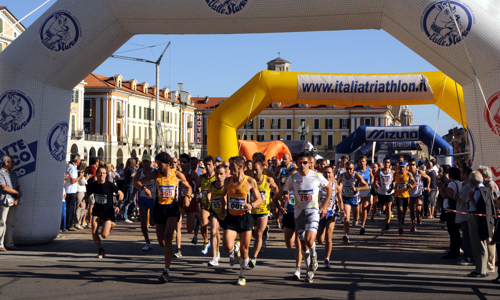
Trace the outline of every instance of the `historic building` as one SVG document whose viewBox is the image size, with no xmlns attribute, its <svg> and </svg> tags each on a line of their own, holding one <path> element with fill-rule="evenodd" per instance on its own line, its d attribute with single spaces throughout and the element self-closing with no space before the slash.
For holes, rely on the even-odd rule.
<svg viewBox="0 0 500 300">
<path fill-rule="evenodd" d="M 0 6 L 0 53 L 21 34 L 27 29 L 22 25 L 14 15 L 4 6 Z"/>
</svg>

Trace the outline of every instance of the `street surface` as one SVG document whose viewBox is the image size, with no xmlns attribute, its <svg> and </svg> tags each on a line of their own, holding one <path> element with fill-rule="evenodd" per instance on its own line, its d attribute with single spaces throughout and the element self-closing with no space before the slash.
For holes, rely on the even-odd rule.
<svg viewBox="0 0 500 300">
<path fill-rule="evenodd" d="M 347 246 L 341 242 L 342 232 L 341 224 L 334 230 L 334 243 L 331 258 L 332 270 L 323 270 L 324 246 L 318 246 L 318 259 L 320 266 L 315 275 L 313 284 L 304 283 L 305 272 L 303 263 L 301 281 L 290 280 L 294 270 L 294 249 L 286 249 L 281 231 L 272 224 L 272 228 L 265 253 L 260 254 L 256 268 L 246 272 L 247 286 L 241 287 L 236 285 L 240 265 L 229 266 L 227 254 L 222 252 L 220 266 L 213 268 L 207 266 L 211 252 L 206 257 L 200 253 L 202 242 L 195 246 L 190 243 L 193 234 L 183 234 L 182 259 L 173 259 L 169 283 L 160 284 L 157 278 L 163 269 L 163 249 L 154 241 L 152 251 L 146 252 L 140 251 L 144 244 L 138 221 L 130 225 L 119 222 L 107 240 L 102 240 L 107 257 L 100 260 L 96 258 L 97 249 L 92 240 L 90 228 L 70 233 L 61 233 L 57 239 L 48 244 L 21 247 L 21 251 L 10 251 L 0 254 L 0 299 L 157 299 L 161 298 L 180 299 L 417 299 L 500 299 L 500 286 L 490 282 L 498 273 L 490 273 L 489 278 L 470 278 L 466 276 L 474 268 L 458 266 L 455 261 L 441 259 L 449 241 L 445 226 L 437 220 L 425 220 L 416 233 L 398 234 L 395 219 L 389 232 L 383 231 L 383 217 L 377 217 L 374 224 L 368 220 L 366 236 L 358 236 L 359 227 L 351 229 L 351 245 Z M 154 228 L 150 228 L 150 236 L 154 237 Z"/>
</svg>

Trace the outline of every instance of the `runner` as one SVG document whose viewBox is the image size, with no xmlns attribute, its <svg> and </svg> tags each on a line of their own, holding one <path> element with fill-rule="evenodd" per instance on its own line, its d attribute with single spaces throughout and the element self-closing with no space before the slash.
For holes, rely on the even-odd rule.
<svg viewBox="0 0 500 300">
<path fill-rule="evenodd" d="M 254 222 L 253 236 L 255 240 L 253 250 L 253 256 L 249 263 L 249 267 L 252 269 L 256 266 L 258 254 L 261 250 L 263 244 L 267 240 L 269 229 L 267 225 L 269 216 L 271 209 L 270 193 L 272 188 L 278 192 L 279 189 L 274 180 L 270 177 L 263 175 L 263 164 L 259 161 L 253 164 L 253 177 L 256 181 L 263 201 L 261 205 L 253 208 L 251 212 Z"/>
<path fill-rule="evenodd" d="M 318 205 L 318 196 L 320 188 L 325 188 L 326 192 L 326 199 L 330 199 L 332 195 L 332 187 L 326 179 L 322 175 L 310 170 L 311 158 L 309 152 L 305 153 L 300 153 L 298 157 L 298 166 L 299 172 L 288 178 L 282 190 L 277 193 L 276 198 L 280 199 L 284 193 L 293 190 L 298 201 L 295 206 L 295 219 L 296 231 L 301 243 L 302 254 L 306 263 L 307 273 L 306 282 L 313 282 L 314 272 L 318 268 L 316 246 L 315 242 L 320 218 L 327 215 L 328 200 L 324 204 L 320 209 Z"/>
<path fill-rule="evenodd" d="M 290 175 L 290 170 L 294 167 L 290 154 L 286 153 L 282 156 L 282 161 L 281 166 L 276 167 L 277 180 L 278 178 L 277 184 L 280 188 L 283 187 L 287 179 Z M 276 221 L 277 219 L 278 227 L 278 228 L 283 229 L 282 224 L 280 221 L 280 213 L 278 207 L 274 202 L 273 200 L 272 208 L 273 216 Z"/>
<path fill-rule="evenodd" d="M 179 220 L 177 224 L 176 233 L 176 240 L 177 250 L 173 256 L 177 258 L 182 258 L 181 245 L 181 234 L 183 215 L 186 214 L 187 216 L 186 225 L 186 229 L 188 233 L 192 233 L 195 228 L 196 222 L 196 213 L 198 209 L 198 198 L 199 194 L 200 180 L 196 172 L 192 168 L 193 162 L 187 154 L 181 154 L 179 158 L 179 165 L 180 165 L 182 174 L 186 177 L 187 183 L 188 181 L 193 192 L 192 198 L 188 206 L 186 207 L 183 202 L 179 202 L 180 213 Z M 188 196 L 188 187 L 181 184 L 180 186 L 179 184 L 180 198 Z"/>
<path fill-rule="evenodd" d="M 391 168 L 391 161 L 389 157 L 385 157 L 383 161 L 383 168 L 379 168 L 374 177 L 377 179 L 372 182 L 372 187 L 377 190 L 377 196 L 379 205 L 383 208 L 385 207 L 386 218 L 386 222 L 385 231 L 389 230 L 389 226 L 391 218 L 392 212 L 393 194 L 394 192 L 392 184 L 394 176 L 394 173 Z"/>
<path fill-rule="evenodd" d="M 341 198 L 341 194 L 342 192 L 334 177 L 333 168 L 328 165 L 323 168 L 324 172 L 324 176 L 329 182 L 332 187 L 332 195 L 329 200 L 327 211 L 327 215 L 321 219 L 320 218 L 317 239 L 318 244 L 322 244 L 325 243 L 325 252 L 324 267 L 327 269 L 331 269 L 330 262 L 330 257 L 332 249 L 332 236 L 334 229 L 336 221 L 337 216 L 336 216 L 339 206 L 343 211 L 343 204 Z M 322 207 L 326 200 L 326 189 L 320 189 L 319 196 L 320 207 Z M 326 233 L 326 239 L 325 236 L 325 231 Z"/>
<path fill-rule="evenodd" d="M 395 195 L 398 212 L 399 235 L 404 233 L 402 226 L 404 223 L 404 219 L 407 212 L 408 207 L 409 203 L 409 190 L 415 188 L 415 181 L 412 174 L 406 170 L 407 168 L 407 162 L 403 161 L 399 163 L 398 172 L 394 174 L 393 183 L 393 187 L 395 190 Z"/>
<path fill-rule="evenodd" d="M 141 230 L 147 244 L 142 248 L 142 251 L 147 251 L 151 249 L 151 242 L 150 242 L 148 229 L 150 225 L 153 226 L 155 225 L 152 216 L 151 218 L 153 207 L 154 209 L 156 194 L 156 182 L 153 180 L 151 180 L 145 184 L 148 189 L 152 191 L 151 197 L 147 197 L 143 190 L 139 190 L 139 211 L 141 226 Z M 145 177 L 150 173 L 157 169 L 151 167 L 151 156 L 148 154 L 144 154 L 142 158 L 142 168 L 137 172 L 133 178 L 134 184 L 139 180 Z"/>
<path fill-rule="evenodd" d="M 328 163 L 326 159 L 320 159 L 317 161 L 318 167 L 318 172 L 323 174 L 324 172 L 325 167 L 329 166 L 328 165 Z"/>
<path fill-rule="evenodd" d="M 180 172 L 172 169 L 172 158 L 166 152 L 162 152 L 156 155 L 155 160 L 159 169 L 150 173 L 144 178 L 137 181 L 135 185 L 138 190 L 143 190 L 148 197 L 152 197 L 152 191 L 143 185 L 153 179 L 156 181 L 158 200 L 155 204 L 153 211 L 153 217 L 156 224 L 156 231 L 158 240 L 161 247 L 165 247 L 164 255 L 165 261 L 165 267 L 162 273 L 158 278 L 160 282 L 164 283 L 168 282 L 169 276 L 169 270 L 173 254 L 172 237 L 177 225 L 180 215 L 179 206 L 175 199 L 183 203 L 188 208 L 191 200 L 192 190 L 189 183 L 184 175 Z M 179 184 L 188 187 L 187 194 L 184 198 L 177 198 L 177 187 Z"/>
<path fill-rule="evenodd" d="M 349 235 L 349 227 L 351 208 L 354 219 L 356 217 L 358 212 L 359 198 L 359 192 L 362 191 L 368 190 L 368 186 L 365 181 L 360 174 L 354 171 L 354 163 L 350 161 L 345 163 L 345 173 L 340 174 L 339 180 L 339 184 L 342 191 L 342 200 L 344 205 L 344 210 L 341 210 L 341 216 L 345 219 L 344 224 L 344 235 L 343 240 L 345 244 L 350 244 Z"/>
<path fill-rule="evenodd" d="M 336 176 L 338 183 L 340 183 L 339 179 L 341 174 L 345 173 L 345 164 L 349 161 L 349 157 L 346 155 L 342 155 L 340 159 L 338 165 L 339 163 L 338 170 Z"/>
<path fill-rule="evenodd" d="M 105 251 L 102 247 L 98 231 L 102 222 L 103 226 L 101 236 L 106 239 L 109 235 L 115 220 L 115 213 L 119 213 L 119 206 L 123 200 L 124 194 L 112 183 L 106 180 L 107 173 L 105 165 L 98 166 L 97 175 L 97 180 L 89 184 L 87 188 L 87 196 L 93 195 L 95 202 L 93 207 L 91 219 L 92 229 L 92 236 L 95 243 L 98 248 L 99 252 L 97 256 L 99 258 L 105 258 Z M 113 194 L 118 194 L 118 203 L 117 207 L 113 207 Z"/>
<path fill-rule="evenodd" d="M 225 220 L 225 226 L 223 244 L 224 250 L 230 254 L 230 266 L 234 265 L 236 257 L 240 257 L 240 272 L 237 284 L 241 286 L 246 285 L 245 271 L 249 263 L 249 248 L 253 223 L 253 219 L 250 213 L 252 209 L 261 205 L 262 199 L 256 181 L 252 178 L 245 175 L 244 170 L 245 161 L 243 157 L 239 156 L 234 158 L 230 166 L 231 170 L 234 175 L 229 178 L 225 179 L 223 194 L 221 198 L 221 210 L 218 217 Z M 235 239 L 239 233 L 240 243 L 235 243 Z M 227 194 L 227 207 L 228 213 L 226 217 L 226 203 L 225 198 Z M 251 202 L 250 198 L 253 194 L 255 201 Z"/>
<path fill-rule="evenodd" d="M 372 204 L 371 198 L 370 187 L 369 189 L 359 192 L 359 196 L 361 199 L 361 221 L 360 236 L 366 233 L 365 227 L 368 214 Z M 372 181 L 373 176 L 371 170 L 367 165 L 367 157 L 361 154 L 358 158 L 358 164 L 357 171 L 369 186 Z"/>
<path fill-rule="evenodd" d="M 423 222 L 421 221 L 422 205 L 422 199 L 423 183 L 423 179 L 426 179 L 427 184 L 426 189 L 429 190 L 431 181 L 429 176 L 423 171 L 417 168 L 416 161 L 411 157 L 408 162 L 410 172 L 413 176 L 416 184 L 414 188 L 409 191 L 410 201 L 409 203 L 410 207 L 410 215 L 412 223 L 412 227 L 410 232 L 415 232 L 417 229 L 415 222 L 415 206 L 416 204 L 417 220 L 417 224 L 419 225 Z"/>
<path fill-rule="evenodd" d="M 219 226 L 224 227 L 224 223 L 225 215 L 220 220 L 219 215 L 221 208 L 221 199 L 223 198 L 224 182 L 227 177 L 228 170 L 223 165 L 219 164 L 219 165 L 215 167 L 215 174 L 216 180 L 209 185 L 209 189 L 207 195 L 208 202 L 210 203 L 209 209 L 211 218 L 210 219 L 210 226 L 211 240 L 213 256 L 211 260 L 209 261 L 208 266 L 215 266 L 219 265 L 220 255 L 219 246 L 220 248 L 220 237 Z"/>
<path fill-rule="evenodd" d="M 211 245 L 208 239 L 208 229 L 210 213 L 209 211 L 210 203 L 207 197 L 208 192 L 210 184 L 216 180 L 214 169 L 214 165 L 215 159 L 211 156 L 207 156 L 204 161 L 206 172 L 201 178 L 201 188 L 202 198 L 200 204 L 200 217 L 201 233 L 204 240 L 202 250 L 202 254 L 206 255 Z"/>
<path fill-rule="evenodd" d="M 292 279 L 300 280 L 300 268 L 302 259 L 301 246 L 298 234 L 296 232 L 295 220 L 294 216 L 295 208 L 295 197 L 292 188 L 286 196 L 279 199 L 275 197 L 272 202 L 278 207 L 280 212 L 283 216 L 282 222 L 284 229 L 284 234 L 285 244 L 287 248 L 291 248 L 295 244 L 295 256 L 296 266 L 294 274 Z M 297 172 L 296 168 L 290 169 L 288 174 L 291 176 Z"/>
<path fill-rule="evenodd" d="M 371 194 L 373 197 L 372 212 L 371 221 L 375 223 L 374 216 L 376 213 L 378 217 L 379 216 L 381 215 L 380 209 L 378 201 L 378 194 L 376 189 L 372 185 L 370 190 Z M 378 173 L 379 168 L 379 164 L 377 163 L 372 163 L 371 168 L 371 170 L 373 181 L 376 181 L 378 185 L 378 181 L 380 179 L 374 175 Z"/>
</svg>

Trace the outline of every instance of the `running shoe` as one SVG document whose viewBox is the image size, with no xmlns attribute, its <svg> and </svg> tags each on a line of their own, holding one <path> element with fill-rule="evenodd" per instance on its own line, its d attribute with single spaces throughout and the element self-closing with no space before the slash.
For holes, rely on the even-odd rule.
<svg viewBox="0 0 500 300">
<path fill-rule="evenodd" d="M 235 258 L 237 261 L 240 257 L 240 242 L 238 242 L 240 241 L 236 242 L 234 248 L 235 246 Z"/>
<path fill-rule="evenodd" d="M 353 227 L 355 227 L 359 226 L 359 220 L 358 222 L 357 220 L 353 222 Z"/>
<path fill-rule="evenodd" d="M 410 232 L 416 232 L 417 231 L 417 227 L 414 225 L 410 230 Z"/>
<path fill-rule="evenodd" d="M 314 272 L 312 271 L 307 271 L 306 279 L 304 280 L 308 283 L 312 283 L 313 282 Z"/>
<path fill-rule="evenodd" d="M 325 259 L 324 262 L 324 268 L 327 269 L 331 269 L 330 261 L 327 259 Z"/>
<path fill-rule="evenodd" d="M 128 219 L 125 219 L 124 222 L 130 224 L 134 222 Z"/>
<path fill-rule="evenodd" d="M 344 235 L 343 238 L 343 242 L 347 245 L 351 244 L 350 243 L 349 237 L 346 235 Z"/>
<path fill-rule="evenodd" d="M 300 268 L 296 268 L 295 273 L 294 271 L 293 279 L 296 280 L 300 280 Z"/>
<path fill-rule="evenodd" d="M 217 254 L 217 258 L 216 256 L 217 260 L 220 260 L 220 252 L 218 249 L 217 252 L 216 251 Z"/>
<path fill-rule="evenodd" d="M 263 233 L 263 241 L 265 242 L 269 237 L 269 226 L 266 226 L 266 227 Z"/>
<path fill-rule="evenodd" d="M 388 224 L 387 223 L 384 229 L 386 231 L 388 231 L 390 228 Z"/>
<path fill-rule="evenodd" d="M 360 235 L 364 235 L 366 231 L 364 227 L 361 227 L 360 230 Z"/>
<path fill-rule="evenodd" d="M 217 266 L 219 265 L 219 261 L 218 258 L 214 257 L 208 262 L 208 266 Z"/>
<path fill-rule="evenodd" d="M 178 250 L 173 256 L 176 258 L 182 258 L 182 254 L 180 250 Z"/>
<path fill-rule="evenodd" d="M 372 209 L 372 206 L 369 206 L 368 213 L 371 213 Z"/>
<path fill-rule="evenodd" d="M 104 249 L 101 248 L 99 251 L 98 256 L 97 254 L 97 258 L 98 258 L 100 259 L 105 257 L 105 253 Z"/>
<path fill-rule="evenodd" d="M 158 280 L 162 283 L 167 283 L 169 278 L 169 274 L 168 271 L 164 270 L 160 276 L 159 275 Z"/>
<path fill-rule="evenodd" d="M 192 244 L 197 245 L 198 239 L 198 237 L 197 236 L 193 236 L 192 240 L 191 241 Z"/>
<path fill-rule="evenodd" d="M 404 232 L 403 228 L 401 226 L 398 231 L 400 233 L 398 234 L 403 234 Z"/>
<path fill-rule="evenodd" d="M 256 266 L 257 262 L 256 258 L 255 257 L 253 258 L 249 261 L 248 267 L 251 269 L 252 269 Z"/>
<path fill-rule="evenodd" d="M 422 219 L 420 215 L 417 217 L 417 224 L 420 225 L 422 224 Z"/>
<path fill-rule="evenodd" d="M 316 271 L 318 268 L 317 254 L 313 254 L 315 255 L 312 255 L 311 259 L 311 263 L 310 267 L 312 268 L 312 271 Z"/>
<path fill-rule="evenodd" d="M 239 277 L 238 280 L 237 285 L 240 286 L 245 286 L 246 284 L 246 279 L 243 277 Z"/>
<path fill-rule="evenodd" d="M 146 244 L 142 249 L 142 251 L 147 251 L 151 250 L 152 246 L 151 247 L 151 243 L 146 243 Z"/>
<path fill-rule="evenodd" d="M 205 255 L 207 254 L 209 249 L 211 245 L 211 243 L 209 242 L 207 243 L 203 243 L 203 247 L 201 252 L 204 256 Z"/>
<path fill-rule="evenodd" d="M 234 256 L 234 253 L 230 253 L 229 256 L 229 262 L 230 266 L 234 266 L 236 260 Z"/>
</svg>

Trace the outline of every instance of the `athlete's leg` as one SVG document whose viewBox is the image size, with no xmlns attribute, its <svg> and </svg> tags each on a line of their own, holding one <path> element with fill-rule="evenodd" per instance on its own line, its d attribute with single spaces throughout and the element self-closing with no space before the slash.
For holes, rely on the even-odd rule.
<svg viewBox="0 0 500 300">
<path fill-rule="evenodd" d="M 257 258 L 260 251 L 262 247 L 263 241 L 263 233 L 267 226 L 268 222 L 268 217 L 266 214 L 266 216 L 255 220 L 256 225 L 257 223 L 256 230 L 256 237 L 254 242 L 253 253 L 253 258 Z"/>
<path fill-rule="evenodd" d="M 391 219 L 392 209 L 392 202 L 389 202 L 385 203 L 386 220 L 386 224 L 389 225 Z"/>
<path fill-rule="evenodd" d="M 374 221 L 374 216 L 379 209 L 378 204 L 378 196 L 373 196 L 372 213 L 371 220 Z"/>
<path fill-rule="evenodd" d="M 317 236 L 316 232 L 315 232 L 311 230 L 307 230 L 305 233 L 304 242 L 308 249 L 309 248 L 313 248 L 315 246 L 316 234 Z"/>
<path fill-rule="evenodd" d="M 165 258 L 165 268 L 169 269 L 173 253 L 172 239 L 173 233 L 177 226 L 178 222 L 177 223 L 177 218 L 173 217 L 171 217 L 167 219 L 166 226 L 164 234 L 165 248 L 164 254 Z"/>
<path fill-rule="evenodd" d="M 186 229 L 188 233 L 192 233 L 195 228 L 196 222 L 196 212 L 189 212 L 191 213 L 187 213 L 186 225 Z"/>
<path fill-rule="evenodd" d="M 165 238 L 166 224 L 156 224 L 156 233 L 157 237 L 160 247 L 165 247 Z"/>
<path fill-rule="evenodd" d="M 239 234 L 240 238 L 240 244 L 241 242 L 240 251 L 241 254 L 240 259 L 240 273 L 239 277 L 245 277 L 245 272 L 247 267 L 249 263 L 249 246 L 251 241 L 252 235 L 251 231 L 245 231 L 247 232 L 242 232 Z"/>
<path fill-rule="evenodd" d="M 102 238 L 106 239 L 110 234 L 111 229 L 112 227 L 112 223 L 114 223 L 110 220 L 106 220 L 108 221 L 103 222 L 103 226 L 101 232 L 101 234 Z"/>
<path fill-rule="evenodd" d="M 415 199 L 411 199 L 410 197 L 409 204 L 410 216 L 412 225 L 416 224 L 415 223 Z"/>
<path fill-rule="evenodd" d="M 345 214 L 344 227 L 344 232 L 347 236 L 349 234 L 350 216 L 351 210 L 351 206 L 348 204 L 344 203 Z"/>
<path fill-rule="evenodd" d="M 359 205 L 356 205 L 351 207 L 352 213 L 354 220 L 354 221 L 358 221 L 359 217 Z"/>
<path fill-rule="evenodd" d="M 150 243 L 149 235 L 148 231 L 148 227 L 150 223 L 149 220 L 149 208 L 146 206 L 139 206 L 139 211 L 141 226 L 141 230 L 146 242 L 146 243 Z"/>
<path fill-rule="evenodd" d="M 370 196 L 366 197 L 361 198 L 361 226 L 365 226 L 367 218 L 370 205 Z"/>
<path fill-rule="evenodd" d="M 224 230 L 223 243 L 223 248 L 225 252 L 229 253 L 234 250 L 234 245 L 237 234 L 237 232 L 232 230 Z"/>
<path fill-rule="evenodd" d="M 284 233 L 285 244 L 287 248 L 292 248 L 295 240 L 295 229 L 287 228 L 285 228 Z"/>
<path fill-rule="evenodd" d="M 299 239 L 299 237 L 296 231 L 295 229 L 294 234 L 291 238 L 295 240 L 295 253 L 296 267 L 300 268 L 302 260 L 302 254 L 301 243 Z"/>
<path fill-rule="evenodd" d="M 420 197 L 415 200 L 416 211 L 417 219 L 420 215 L 421 217 L 422 211 L 422 201 L 421 197 Z"/>
<path fill-rule="evenodd" d="M 319 225 L 318 228 L 318 232 L 316 238 L 317 244 L 323 244 L 325 241 L 325 226 L 323 225 Z"/>
<path fill-rule="evenodd" d="M 217 218 L 215 217 L 211 217 L 210 220 L 210 227 L 211 241 L 212 247 L 213 257 L 217 258 L 217 252 L 219 249 L 219 244 L 220 240 L 218 240 L 219 230 L 219 223 Z"/>
<path fill-rule="evenodd" d="M 210 214 L 207 210 L 203 209 L 201 209 L 200 221 L 201 231 L 202 236 L 204 240 L 204 243 L 208 243 L 208 230 L 209 218 Z"/>
<path fill-rule="evenodd" d="M 176 225 L 175 232 L 176 230 L 176 242 L 177 250 L 178 252 L 181 248 L 181 235 L 182 223 L 183 217 L 185 212 L 183 208 L 180 208 L 180 215 L 179 220 Z"/>
<path fill-rule="evenodd" d="M 399 201 L 396 197 L 397 205 L 398 203 L 397 207 L 398 225 L 400 227 L 402 227 L 403 217 L 404 212 L 403 210 L 402 199 L 400 204 L 400 199 Z"/>
<path fill-rule="evenodd" d="M 332 248 L 332 237 L 334 229 L 336 223 L 335 221 L 335 217 L 332 217 L 331 219 L 327 221 L 326 226 L 326 231 L 325 250 L 325 258 L 327 258 L 329 259 L 331 254 Z"/>
<path fill-rule="evenodd" d="M 99 250 L 100 249 L 102 248 L 101 241 L 99 236 L 98 231 L 101 221 L 99 217 L 95 216 L 91 216 L 92 232 L 92 236 L 95 243 Z"/>
</svg>

